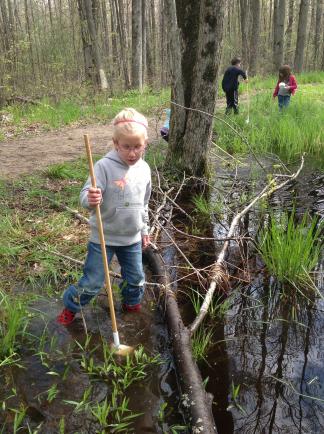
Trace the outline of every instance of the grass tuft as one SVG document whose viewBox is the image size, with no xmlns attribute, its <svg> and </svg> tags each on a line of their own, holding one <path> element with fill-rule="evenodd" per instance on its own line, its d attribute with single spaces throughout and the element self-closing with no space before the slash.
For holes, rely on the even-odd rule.
<svg viewBox="0 0 324 434">
<path fill-rule="evenodd" d="M 308 216 L 305 214 L 302 220 L 299 224 L 295 224 L 295 214 L 293 213 L 289 216 L 285 214 L 277 221 L 272 217 L 270 223 L 269 228 L 262 231 L 259 247 L 262 257 L 270 273 L 274 275 L 281 283 L 288 283 L 295 286 L 309 287 L 311 282 L 310 273 L 317 265 L 320 255 L 320 240 L 321 226 L 317 226 L 317 219 L 313 219 L 308 225 Z"/>
</svg>

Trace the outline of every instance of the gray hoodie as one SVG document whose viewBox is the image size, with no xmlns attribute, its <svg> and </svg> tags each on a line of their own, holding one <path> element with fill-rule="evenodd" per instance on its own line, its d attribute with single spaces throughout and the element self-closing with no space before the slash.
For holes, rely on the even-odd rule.
<svg viewBox="0 0 324 434">
<path fill-rule="evenodd" d="M 96 163 L 94 167 L 97 185 L 102 191 L 103 200 L 100 206 L 106 245 L 123 246 L 130 245 L 140 241 L 143 235 L 148 235 L 148 203 L 151 192 L 151 172 L 147 163 L 141 159 L 131 166 L 129 166 L 121 160 L 116 150 L 112 150 Z M 88 191 L 91 186 L 90 176 L 80 193 L 80 201 L 82 206 L 92 211 L 90 219 L 90 224 L 91 230 L 90 241 L 100 244 L 100 240 L 97 226 L 95 209 L 89 206 L 87 195 Z"/>
</svg>

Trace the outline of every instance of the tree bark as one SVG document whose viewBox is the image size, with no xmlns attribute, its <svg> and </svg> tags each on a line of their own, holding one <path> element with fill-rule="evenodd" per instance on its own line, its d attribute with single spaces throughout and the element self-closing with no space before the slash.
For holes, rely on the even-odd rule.
<svg viewBox="0 0 324 434">
<path fill-rule="evenodd" d="M 165 301 L 160 305 L 164 306 L 170 337 L 172 341 L 172 346 L 182 394 L 182 402 L 187 403 L 183 406 L 183 410 L 187 413 L 187 417 L 190 421 L 190 432 L 195 433 L 216 434 L 216 429 L 211 410 L 212 398 L 205 391 L 202 382 L 201 375 L 192 356 L 191 347 L 191 339 L 189 329 L 184 326 L 174 294 L 168 286 L 169 280 L 161 257 L 150 249 L 147 249 L 143 255 L 153 272 L 153 279 L 165 286 L 165 290 L 160 292 Z"/>
<path fill-rule="evenodd" d="M 278 71 L 279 67 L 283 64 L 284 56 L 284 39 L 285 27 L 286 5 L 286 0 L 277 0 L 277 11 L 275 15 L 276 17 L 276 21 L 274 21 L 274 57 L 273 61 L 274 65 L 274 71 Z"/>
<path fill-rule="evenodd" d="M 309 8 L 309 0 L 301 0 L 300 7 L 298 24 L 297 39 L 295 55 L 294 64 L 294 68 L 296 72 L 301 72 L 303 68 L 304 58 L 305 46 L 307 31 L 308 14 Z"/>
<path fill-rule="evenodd" d="M 138 89 L 142 91 L 143 86 L 142 63 L 143 65 L 142 58 L 142 0 L 132 0 L 132 87 Z"/>
<path fill-rule="evenodd" d="M 128 89 L 130 88 L 130 83 L 128 63 L 127 55 L 128 53 L 128 48 L 125 27 L 124 13 L 123 0 L 118 0 L 120 1 L 115 0 L 115 7 L 117 22 L 117 29 L 118 31 L 121 51 L 120 56 L 122 64 L 122 68 L 124 77 L 125 88 Z"/>
<path fill-rule="evenodd" d="M 97 16 L 97 6 L 98 8 L 97 0 L 78 0 L 79 11 L 81 27 L 81 32 L 84 54 L 86 74 L 94 83 L 99 85 L 100 89 L 103 91 L 107 90 L 108 84 L 102 61 L 99 45 L 97 31 L 97 24 L 96 20 Z"/>
<path fill-rule="evenodd" d="M 175 7 L 174 0 L 167 0 L 167 9 L 170 15 L 168 19 L 172 58 L 172 98 L 176 103 L 187 107 L 199 109 L 212 113 L 214 113 L 217 88 L 217 81 L 222 45 L 224 14 L 224 0 L 215 1 L 207 0 L 189 3 L 179 0 L 176 3 L 177 18 L 172 16 Z M 212 128 L 212 118 L 193 111 L 187 111 L 177 106 L 172 112 L 170 127 L 170 137 L 168 155 L 175 165 L 189 173 L 199 176 L 206 174 L 207 170 L 207 155 Z"/>
<path fill-rule="evenodd" d="M 320 41 L 321 43 L 321 28 L 323 20 L 323 0 L 317 0 L 316 11 L 315 35 L 314 40 L 314 65 L 316 69 L 319 65 Z M 323 40 L 323 44 L 324 46 L 324 42 Z"/>
<path fill-rule="evenodd" d="M 249 67 L 248 63 L 249 61 L 249 43 L 248 39 L 249 31 L 249 23 L 248 19 L 249 15 L 249 4 L 248 0 L 240 0 L 240 8 L 241 16 L 240 14 L 241 22 L 241 30 L 242 52 L 242 60 L 245 65 L 247 70 Z"/>
<path fill-rule="evenodd" d="M 259 58 L 260 34 L 261 4 L 261 0 L 252 0 L 251 8 L 252 14 L 252 29 L 250 47 L 250 57 L 249 68 L 250 68 L 249 72 L 251 76 L 256 75 L 257 71 L 257 66 Z"/>
<path fill-rule="evenodd" d="M 147 65 L 146 66 L 147 56 L 147 8 L 145 0 L 142 0 L 142 83 L 144 87 L 144 85 L 146 81 Z"/>
<path fill-rule="evenodd" d="M 295 4 L 295 0 L 289 0 L 288 9 L 288 20 L 286 32 L 286 56 L 290 63 L 292 59 L 292 38 L 293 28 L 294 18 Z"/>
</svg>

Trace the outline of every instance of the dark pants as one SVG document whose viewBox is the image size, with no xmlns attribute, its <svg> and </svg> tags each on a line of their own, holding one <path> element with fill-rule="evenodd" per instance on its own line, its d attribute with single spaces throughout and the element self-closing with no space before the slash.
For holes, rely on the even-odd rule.
<svg viewBox="0 0 324 434">
<path fill-rule="evenodd" d="M 167 143 L 169 140 L 169 129 L 165 127 L 162 127 L 160 131 L 161 136 Z"/>
<path fill-rule="evenodd" d="M 234 109 L 234 113 L 237 114 L 238 114 L 239 111 L 238 106 L 238 91 L 236 90 L 230 90 L 225 92 L 226 96 L 226 98 L 227 106 L 225 114 L 230 114 L 231 110 Z"/>
</svg>

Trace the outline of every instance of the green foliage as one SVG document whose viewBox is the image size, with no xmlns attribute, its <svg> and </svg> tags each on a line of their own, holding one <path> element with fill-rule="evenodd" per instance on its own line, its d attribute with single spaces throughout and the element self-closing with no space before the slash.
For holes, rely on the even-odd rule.
<svg viewBox="0 0 324 434">
<path fill-rule="evenodd" d="M 145 88 L 143 92 L 132 90 L 112 98 L 102 94 L 94 95 L 87 95 L 86 93 L 63 99 L 56 103 L 52 103 L 48 98 L 41 99 L 40 104 L 34 105 L 25 105 L 17 104 L 7 107 L 6 111 L 13 116 L 13 125 L 17 127 L 17 132 L 25 127 L 38 125 L 39 127 L 44 126 L 48 129 L 60 127 L 73 124 L 80 122 L 106 122 L 110 120 L 121 110 L 126 107 L 134 107 L 145 114 L 150 114 L 158 107 L 166 106 L 170 98 L 170 89 L 164 89 L 158 92 L 154 92 L 149 88 Z"/>
<path fill-rule="evenodd" d="M 26 177 L 13 183 L 0 183 L 0 190 L 2 198 L 0 212 L 0 264 L 2 268 L 3 282 L 3 288 L 10 288 L 14 285 L 27 286 L 47 292 L 59 291 L 70 282 L 75 280 L 80 267 L 75 265 L 72 261 L 64 261 L 55 252 L 77 259 L 83 260 L 86 249 L 87 232 L 74 224 L 75 220 L 69 212 L 56 209 L 52 202 L 48 201 L 46 197 L 52 198 L 56 189 L 55 200 L 72 208 L 79 207 L 79 194 L 82 183 L 88 175 L 87 163 L 86 159 L 82 158 L 74 162 L 55 167 L 51 173 L 51 167 L 48 173 L 56 174 L 57 178 L 45 179 L 44 174 Z M 11 273 L 14 267 L 16 273 Z M 66 175 L 70 179 L 63 179 Z"/>
<path fill-rule="evenodd" d="M 91 338 L 88 337 L 84 345 L 77 343 L 82 352 L 81 361 L 81 367 L 93 380 L 98 379 L 107 383 L 112 393 L 101 402 L 91 402 L 91 388 L 86 390 L 81 401 L 65 401 L 75 407 L 75 412 L 90 411 L 92 415 L 103 431 L 99 431 L 103 433 L 109 428 L 109 432 L 123 433 L 129 432 L 134 419 L 141 415 L 133 412 L 129 409 L 129 401 L 125 394 L 126 390 L 135 382 L 143 381 L 147 376 L 150 369 L 155 365 L 161 363 L 160 355 L 150 356 L 146 354 L 143 347 L 139 347 L 132 356 L 127 356 L 125 360 L 119 361 L 114 352 L 105 341 L 102 342 L 103 357 L 103 362 L 98 362 L 93 354 L 98 348 L 90 349 Z"/>
<path fill-rule="evenodd" d="M 212 344 L 213 329 L 207 330 L 205 326 L 200 326 L 196 332 L 194 334 L 191 341 L 192 345 L 192 352 L 194 359 L 198 361 L 202 360 L 206 360 L 206 356 L 209 348 Z"/>
<path fill-rule="evenodd" d="M 297 286 L 310 286 L 311 282 L 310 276 L 310 272 L 314 269 L 318 262 L 320 254 L 320 234 L 323 226 L 316 227 L 318 221 L 314 218 L 309 225 L 308 218 L 306 214 L 298 225 L 295 222 L 295 215 L 293 212 L 289 217 L 286 213 L 277 221 L 272 217 L 268 228 L 263 230 L 260 237 L 259 249 L 263 259 L 270 273 L 276 276 L 279 281 L 283 283 L 288 283 Z"/>
<path fill-rule="evenodd" d="M 277 101 L 272 101 L 272 93 L 276 82 L 273 78 L 271 88 L 269 88 L 270 79 L 259 81 L 257 77 L 251 81 L 250 88 L 251 98 L 249 115 L 250 123 L 246 125 L 247 109 L 247 104 L 242 95 L 241 104 L 241 115 L 225 119 L 231 123 L 235 129 L 245 136 L 250 146 L 255 152 L 262 153 L 269 152 L 276 153 L 289 160 L 294 159 L 304 152 L 315 155 L 321 158 L 324 154 L 324 131 L 322 127 L 324 120 L 324 106 L 323 102 L 324 92 L 324 73 L 311 73 L 298 76 L 299 89 L 295 95 L 291 97 L 290 106 L 280 114 Z M 218 144 L 230 153 L 245 153 L 249 151 L 247 144 L 235 132 L 225 125 L 220 128 L 220 124 L 216 121 L 215 126 L 219 137 Z M 316 84 L 303 84 L 312 79 L 316 80 Z"/>
<path fill-rule="evenodd" d="M 52 179 L 66 179 L 72 181 L 72 180 L 77 181 L 84 181 L 87 179 L 89 171 L 87 159 L 85 158 L 81 158 L 76 161 L 60 163 L 56 164 L 50 166 L 44 170 L 44 175 Z M 93 157 L 94 162 L 100 158 L 98 155 Z M 80 188 L 80 183 L 77 187 Z"/>
<path fill-rule="evenodd" d="M 211 215 L 216 214 L 220 215 L 222 211 L 222 204 L 215 199 L 214 197 L 213 201 L 212 201 L 202 194 L 198 195 L 195 195 L 192 200 L 195 206 L 195 212 L 200 216 L 198 217 L 203 218 L 208 220 L 213 216 Z"/>
<path fill-rule="evenodd" d="M 236 387 L 233 381 L 231 385 L 230 402 L 231 402 L 227 408 L 227 411 L 229 411 L 233 408 L 235 408 L 240 411 L 243 415 L 246 415 L 247 414 L 243 407 L 240 405 L 238 401 L 240 389 L 240 385 L 239 383 Z"/>
<path fill-rule="evenodd" d="M 16 352 L 19 348 L 20 343 L 25 333 L 28 322 L 28 318 L 26 304 L 18 297 L 13 298 L 0 289 L 0 366 L 13 363 L 16 358 Z"/>
</svg>

